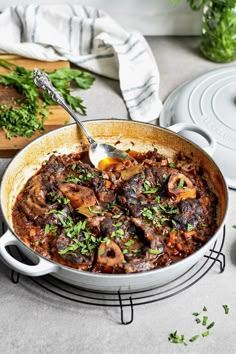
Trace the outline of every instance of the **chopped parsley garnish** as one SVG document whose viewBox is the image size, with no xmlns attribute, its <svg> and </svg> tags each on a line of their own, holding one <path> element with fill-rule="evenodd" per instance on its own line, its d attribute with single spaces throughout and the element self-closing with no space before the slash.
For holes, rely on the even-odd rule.
<svg viewBox="0 0 236 354">
<path fill-rule="evenodd" d="M 156 148 L 154 144 L 152 145 L 155 152 L 156 151 L 157 152 L 158 151 L 157 146 Z"/>
<path fill-rule="evenodd" d="M 207 330 L 202 333 L 202 337 L 207 337 L 208 336 L 210 332 Z"/>
<path fill-rule="evenodd" d="M 193 337 L 188 340 L 191 342 L 193 342 L 197 340 L 200 336 L 201 335 L 194 335 Z"/>
<path fill-rule="evenodd" d="M 174 228 L 177 224 L 175 220 L 171 219 L 171 223 L 173 224 Z"/>
<path fill-rule="evenodd" d="M 224 310 L 225 314 L 228 314 L 229 313 L 229 309 L 228 305 L 222 305 Z"/>
<path fill-rule="evenodd" d="M 147 194 L 152 194 L 157 192 L 158 188 L 156 187 L 152 187 L 151 183 L 149 181 L 145 180 L 143 184 L 143 188 L 142 193 Z"/>
<path fill-rule="evenodd" d="M 181 177 L 178 183 L 178 187 L 181 188 L 185 187 L 184 186 L 184 177 Z"/>
<path fill-rule="evenodd" d="M 151 249 L 149 248 L 148 252 L 151 254 L 159 254 L 160 252 L 160 250 L 155 249 Z"/>
<path fill-rule="evenodd" d="M 107 237 L 106 237 L 100 242 L 104 242 L 107 246 L 108 245 L 110 244 L 110 239 Z"/>
<path fill-rule="evenodd" d="M 193 225 L 188 223 L 187 226 L 187 230 L 188 232 L 193 230 L 194 228 L 194 226 Z M 204 311 L 204 310 L 203 309 L 203 311 Z"/>
<path fill-rule="evenodd" d="M 123 225 L 121 224 L 123 223 L 119 222 L 115 224 L 112 225 L 115 227 L 119 227 Z"/>
<path fill-rule="evenodd" d="M 178 334 L 176 330 L 175 332 L 169 334 L 168 340 L 172 343 L 178 344 L 182 344 L 187 345 L 185 341 L 184 335 L 182 334 Z"/>
<path fill-rule="evenodd" d="M 68 246 L 64 249 L 59 250 L 58 252 L 61 256 L 62 255 L 69 253 L 73 253 L 72 252 L 77 250 L 79 248 L 79 244 L 80 243 L 76 242 L 74 243 L 69 246 Z"/>
<path fill-rule="evenodd" d="M 160 203 L 161 197 L 160 196 L 156 196 L 154 200 L 154 202 L 159 203 Z"/>
<path fill-rule="evenodd" d="M 117 237 L 122 238 L 124 237 L 125 233 L 123 229 L 118 229 L 116 230 L 111 233 L 111 237 L 113 238 Z"/>
<path fill-rule="evenodd" d="M 57 201 L 57 197 L 56 192 L 50 192 L 49 195 L 50 201 L 53 203 Z"/>
<path fill-rule="evenodd" d="M 161 212 L 168 214 L 175 214 L 179 211 L 178 208 L 174 207 L 173 205 L 163 204 L 159 206 L 161 207 L 160 208 Z"/>
<path fill-rule="evenodd" d="M 71 240 L 71 244 L 65 248 L 58 251 L 59 254 L 63 255 L 77 250 L 78 248 L 82 255 L 88 255 L 94 250 L 98 247 L 101 242 L 101 238 L 95 237 L 86 226 L 87 220 L 83 221 L 79 221 L 78 223 L 74 223 L 73 219 L 69 216 L 64 214 L 63 211 L 57 210 L 52 210 L 47 214 L 52 214 L 52 213 L 56 215 L 64 230 L 66 236 Z"/>
<path fill-rule="evenodd" d="M 207 325 L 208 317 L 209 316 L 203 316 L 202 325 L 205 326 Z"/>
<path fill-rule="evenodd" d="M 60 197 L 54 192 L 50 192 L 49 194 L 50 202 L 54 203 L 57 202 L 60 204 L 66 205 L 66 203 L 67 205 L 70 201 L 71 200 L 65 197 Z"/>
<path fill-rule="evenodd" d="M 87 181 L 92 179 L 93 177 L 94 179 L 94 174 L 91 172 L 89 172 L 84 169 L 80 169 L 76 171 L 79 173 L 79 180 L 82 181 Z"/>
<path fill-rule="evenodd" d="M 117 215 L 112 215 L 112 219 L 116 219 L 120 218 L 121 214 Z"/>
<path fill-rule="evenodd" d="M 0 74 L 0 84 L 7 86 L 13 86 L 21 95 L 21 97 L 9 103 L 0 106 L 0 126 L 4 131 L 7 138 L 19 136 L 31 137 L 37 130 L 42 133 L 44 132 L 44 121 L 48 118 L 49 112 L 48 106 L 57 104 L 48 94 L 46 91 L 38 90 L 33 81 L 33 71 L 27 69 L 21 66 L 19 66 L 2 59 L 0 61 L 0 66 L 5 68 L 8 72 L 5 74 Z M 86 114 L 86 107 L 82 104 L 82 100 L 80 97 L 71 95 L 69 82 L 72 81 L 78 86 L 82 88 L 89 88 L 95 79 L 88 73 L 76 69 L 66 68 L 60 68 L 60 69 L 47 73 L 52 83 L 70 105 L 74 109 L 79 110 L 82 115 Z"/>
<path fill-rule="evenodd" d="M 74 175 L 70 174 L 71 175 L 66 176 L 65 181 L 66 182 L 77 184 L 80 180 L 79 178 Z"/>
<path fill-rule="evenodd" d="M 93 177 L 94 179 L 94 174 L 90 172 L 80 168 L 76 171 L 75 171 L 76 167 L 75 165 L 75 167 L 70 169 L 74 170 L 78 175 L 76 175 L 70 174 L 66 176 L 65 181 L 65 182 L 69 182 L 77 184 L 80 182 L 85 182 L 91 180 Z"/>
<path fill-rule="evenodd" d="M 158 211 L 157 207 L 151 206 L 153 207 L 147 208 L 145 206 L 141 212 L 142 216 L 146 218 L 154 224 L 156 225 L 160 224 L 158 219 L 157 216 L 159 212 Z"/>
<path fill-rule="evenodd" d="M 129 247 L 130 246 L 134 244 L 134 240 L 131 239 L 129 240 L 125 243 L 125 246 Z"/>
<path fill-rule="evenodd" d="M 93 208 L 89 206 L 88 209 L 92 214 L 103 215 L 104 215 L 105 211 L 106 210 L 101 210 L 97 208 L 96 210 L 96 207 L 93 207 Z"/>
<path fill-rule="evenodd" d="M 132 249 L 131 252 L 137 254 L 135 253 L 140 253 L 142 251 L 139 249 Z"/>
<path fill-rule="evenodd" d="M 212 322 L 206 327 L 208 331 L 210 329 L 215 325 L 215 322 Z"/>
<path fill-rule="evenodd" d="M 197 312 L 195 312 L 191 314 L 194 316 L 199 316 L 201 314 Z"/>
<path fill-rule="evenodd" d="M 50 233 L 52 236 L 56 236 L 57 230 L 57 226 L 53 224 L 47 224 L 45 225 L 44 234 L 46 235 Z"/>
<path fill-rule="evenodd" d="M 203 316 L 201 320 L 199 317 L 202 314 L 199 312 L 193 312 L 192 315 L 197 318 L 195 318 L 195 322 L 198 324 L 202 323 L 200 324 L 203 326 L 205 326 L 205 330 L 202 332 L 198 333 L 190 338 L 189 341 L 189 342 L 193 342 L 198 339 L 198 338 L 203 337 L 203 338 L 209 336 L 211 332 L 210 330 L 215 326 L 215 322 L 214 321 L 207 325 L 208 320 L 208 316 Z M 181 335 L 178 334 L 176 330 L 175 332 L 170 334 L 168 338 L 169 341 L 173 343 L 181 343 L 185 341 L 185 337 L 183 334 Z M 222 305 L 224 310 L 225 310 L 226 315 L 228 313 L 229 309 L 228 305 Z M 204 306 L 202 310 L 202 311 L 207 312 L 208 310 L 206 306 Z"/>
<path fill-rule="evenodd" d="M 163 218 L 160 218 L 160 224 L 162 225 L 165 223 L 163 222 L 169 221 L 169 219 L 165 217 L 161 217 Z"/>
</svg>

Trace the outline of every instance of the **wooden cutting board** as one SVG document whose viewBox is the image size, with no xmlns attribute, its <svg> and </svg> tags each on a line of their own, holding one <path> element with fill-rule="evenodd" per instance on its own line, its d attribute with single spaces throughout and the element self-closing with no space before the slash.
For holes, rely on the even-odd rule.
<svg viewBox="0 0 236 354">
<path fill-rule="evenodd" d="M 0 59 L 4 59 L 17 65 L 22 66 L 28 69 L 32 70 L 35 68 L 42 69 L 49 72 L 60 68 L 69 67 L 70 65 L 68 61 L 47 62 L 21 57 L 14 55 L 0 55 Z M 12 138 L 10 140 L 5 137 L 5 134 L 1 128 L 0 131 L 0 157 L 12 157 L 21 149 L 28 143 L 34 139 L 42 134 L 38 132 L 34 134 L 31 138 L 22 137 L 18 137 Z M 69 123 L 70 119 L 69 115 L 60 106 L 56 105 L 57 106 L 49 106 L 48 108 L 51 113 L 45 122 L 45 133 L 51 130 Z M 6 103 L 10 102 L 12 98 L 16 98 L 20 96 L 13 87 L 7 87 L 0 85 L 0 105 Z M 0 66 L 0 74 L 3 74 L 9 72 L 5 69 Z"/>
</svg>

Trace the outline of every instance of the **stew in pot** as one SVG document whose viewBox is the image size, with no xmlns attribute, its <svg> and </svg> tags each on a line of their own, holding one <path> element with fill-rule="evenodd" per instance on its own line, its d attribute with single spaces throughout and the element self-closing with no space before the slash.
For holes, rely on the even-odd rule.
<svg viewBox="0 0 236 354">
<path fill-rule="evenodd" d="M 143 153 L 130 150 L 129 154 L 134 157 L 136 162 L 132 161 L 105 160 L 101 162 L 98 170 L 90 165 L 87 152 L 65 155 L 52 154 L 35 175 L 30 178 L 17 198 L 13 210 L 13 223 L 15 232 L 25 244 L 44 257 L 66 266 L 85 271 L 105 273 L 131 273 L 147 271 L 167 266 L 192 254 L 204 245 L 213 235 L 217 227 L 217 197 L 209 186 L 203 170 L 193 162 L 191 158 L 179 153 L 171 160 L 154 149 Z"/>
</svg>

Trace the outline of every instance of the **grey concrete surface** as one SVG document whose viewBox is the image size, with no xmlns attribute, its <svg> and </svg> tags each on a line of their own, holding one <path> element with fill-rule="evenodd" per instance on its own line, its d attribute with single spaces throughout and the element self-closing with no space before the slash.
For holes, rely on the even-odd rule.
<svg viewBox="0 0 236 354">
<path fill-rule="evenodd" d="M 13 284 L 10 279 L 10 271 L 0 260 L 0 354 L 7 354 L 121 354 L 160 354 L 196 353 L 209 354 L 236 354 L 236 231 L 233 227 L 236 222 L 236 191 L 230 190 L 229 210 L 226 225 L 226 236 L 223 249 L 226 259 L 226 267 L 224 273 L 219 273 L 219 266 L 218 261 L 202 279 L 186 290 L 172 297 L 153 303 L 134 307 L 134 321 L 128 326 L 120 324 L 120 308 L 100 307 L 78 304 L 59 297 L 39 287 L 29 279 L 22 277 L 18 284 Z M 198 50 L 199 39 L 195 37 L 147 37 L 148 41 L 152 49 L 158 65 L 161 79 L 160 96 L 163 101 L 171 91 L 182 83 L 196 77 L 203 72 L 227 65 L 213 63 L 201 57 Z M 120 94 L 118 82 L 100 77 L 90 90 L 81 93 L 88 108 L 88 114 L 86 119 L 95 119 L 113 117 L 129 118 Z M 195 322 L 192 312 L 201 312 L 201 316 L 208 315 L 208 323 L 214 321 L 215 325 L 210 331 L 210 335 L 205 338 L 201 337 L 193 343 L 189 342 L 187 346 L 180 344 L 172 344 L 168 342 L 168 335 L 176 330 L 188 339 L 194 335 L 203 332 L 205 327 Z M 0 158 L 0 177 L 9 160 Z M 124 318 L 130 319 L 130 308 L 124 308 Z M 227 304 L 230 310 L 228 315 L 224 314 L 222 304 Z M 206 314 L 202 310 L 204 305 L 208 310 Z"/>
</svg>

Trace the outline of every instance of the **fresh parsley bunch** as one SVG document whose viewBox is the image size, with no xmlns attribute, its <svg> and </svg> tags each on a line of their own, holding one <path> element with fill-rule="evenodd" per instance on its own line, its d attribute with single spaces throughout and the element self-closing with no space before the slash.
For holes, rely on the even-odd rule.
<svg viewBox="0 0 236 354">
<path fill-rule="evenodd" d="M 0 66 L 1 66 L 8 70 L 8 74 L 0 74 L 0 84 L 7 86 L 12 86 L 20 93 L 20 97 L 14 100 L 9 104 L 4 104 L 0 105 L 0 126 L 4 131 L 7 138 L 19 136 L 31 137 L 36 131 L 44 132 L 44 123 L 50 113 L 47 105 L 57 105 L 45 91 L 40 91 L 33 82 L 33 71 L 27 69 L 4 60 L 0 60 Z M 47 73 L 52 83 L 70 105 L 74 109 L 83 115 L 86 115 L 86 109 L 81 98 L 70 94 L 70 82 L 74 82 L 79 87 L 83 89 L 89 88 L 94 83 L 94 77 L 87 73 L 76 69 L 62 68 L 53 72 Z"/>
<path fill-rule="evenodd" d="M 203 6 L 209 2 L 211 0 L 186 0 L 189 4 L 192 10 L 197 11 L 203 8 Z M 212 2 L 216 3 L 219 7 L 219 5 L 228 7 L 232 8 L 236 6 L 236 0 L 212 0 Z M 181 1 L 179 0 L 170 0 L 171 2 L 178 3 Z"/>
<path fill-rule="evenodd" d="M 209 0 L 187 0 L 187 1 L 190 5 L 192 9 L 196 11 L 201 9 Z M 213 2 L 218 3 L 216 4 L 229 7 L 233 7 L 236 6 L 236 1 L 234 0 L 213 0 Z"/>
</svg>

